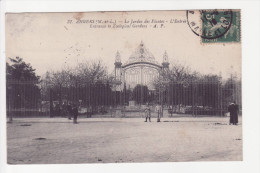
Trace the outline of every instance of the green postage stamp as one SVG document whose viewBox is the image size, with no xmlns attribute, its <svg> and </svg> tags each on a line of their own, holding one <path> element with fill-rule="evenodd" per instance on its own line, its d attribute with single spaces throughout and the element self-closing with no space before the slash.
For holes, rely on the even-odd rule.
<svg viewBox="0 0 260 173">
<path fill-rule="evenodd" d="M 240 14 L 240 10 L 201 10 L 197 11 L 187 11 L 187 17 L 188 23 L 192 31 L 197 35 L 201 37 L 201 42 L 204 43 L 223 43 L 240 42 L 241 40 Z"/>
</svg>

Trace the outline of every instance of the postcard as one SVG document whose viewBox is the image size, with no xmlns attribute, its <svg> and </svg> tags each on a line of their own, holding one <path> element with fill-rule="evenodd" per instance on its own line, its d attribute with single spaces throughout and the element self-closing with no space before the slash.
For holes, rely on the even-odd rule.
<svg viewBox="0 0 260 173">
<path fill-rule="evenodd" d="M 6 95 L 7 139 L 7 164 L 68 164 L 174 162 L 227 161 L 243 161 L 242 111 L 241 68 L 241 27 L 241 11 L 237 9 L 202 9 L 193 10 L 110 11 L 63 13 L 30 12 L 26 13 L 6 13 Z"/>
</svg>

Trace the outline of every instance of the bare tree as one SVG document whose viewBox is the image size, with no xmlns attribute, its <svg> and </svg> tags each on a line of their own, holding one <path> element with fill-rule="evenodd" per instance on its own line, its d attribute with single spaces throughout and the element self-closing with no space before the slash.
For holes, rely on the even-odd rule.
<svg viewBox="0 0 260 173">
<path fill-rule="evenodd" d="M 199 79 L 199 73 L 195 71 L 192 71 L 189 66 L 186 66 L 179 63 L 173 63 L 173 64 L 169 69 L 161 71 L 161 72 L 158 78 L 155 79 L 154 84 L 155 88 L 160 88 L 162 89 L 166 87 L 170 82 L 179 83 L 183 83 L 188 82 L 191 80 Z"/>
<path fill-rule="evenodd" d="M 186 66 L 179 63 L 175 64 L 166 72 L 168 73 L 163 73 L 164 77 L 166 78 L 170 81 L 178 82 L 182 82 L 193 79 L 197 78 L 199 76 L 198 72 L 194 71 L 193 72 L 189 66 Z"/>
<path fill-rule="evenodd" d="M 66 67 L 59 71 L 54 71 L 46 72 L 46 74 L 42 76 L 41 81 L 42 96 L 46 99 L 49 98 L 50 93 L 50 89 L 55 89 L 56 94 L 58 92 L 60 102 L 61 102 L 63 93 L 62 94 L 62 90 L 70 89 L 74 88 L 78 92 L 77 88 L 78 89 L 88 85 L 95 85 L 96 82 L 100 82 L 105 83 L 108 79 L 107 67 L 103 65 L 102 61 L 94 61 L 92 62 L 78 63 L 74 68 Z M 76 94 L 77 96 L 80 94 Z"/>
<path fill-rule="evenodd" d="M 103 82 L 107 80 L 108 78 L 107 67 L 103 65 L 102 61 L 98 60 L 100 61 L 96 61 L 81 63 L 77 64 L 76 68 L 73 70 L 72 70 L 74 75 L 79 77 L 77 78 L 80 79 L 81 83 L 81 85 L 83 85 L 87 83 L 91 83 L 92 84 L 98 81 L 102 81 Z"/>
</svg>

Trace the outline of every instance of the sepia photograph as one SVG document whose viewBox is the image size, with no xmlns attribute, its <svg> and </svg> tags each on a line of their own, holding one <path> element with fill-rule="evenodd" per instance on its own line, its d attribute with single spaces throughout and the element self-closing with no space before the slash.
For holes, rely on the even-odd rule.
<svg viewBox="0 0 260 173">
<path fill-rule="evenodd" d="M 6 106 L 6 129 L 7 163 L 12 165 L 29 164 L 82 164 L 123 163 L 172 162 L 233 161 L 243 161 L 243 127 L 242 82 L 241 9 L 206 9 L 188 10 L 111 11 L 79 12 L 39 12 L 5 13 Z"/>
</svg>

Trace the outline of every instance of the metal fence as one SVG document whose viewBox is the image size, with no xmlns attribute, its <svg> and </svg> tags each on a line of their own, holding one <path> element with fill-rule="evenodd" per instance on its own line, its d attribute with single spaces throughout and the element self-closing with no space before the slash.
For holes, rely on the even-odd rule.
<svg viewBox="0 0 260 173">
<path fill-rule="evenodd" d="M 163 93 L 162 100 L 163 104 L 170 108 L 169 112 L 173 113 L 197 115 L 217 115 L 224 116 L 227 111 L 227 107 L 230 102 L 236 102 L 240 107 L 240 111 L 242 107 L 241 102 L 241 83 L 236 81 L 229 82 L 223 83 L 219 81 L 204 80 L 204 81 L 177 82 L 170 82 L 167 87 L 162 91 Z"/>
<path fill-rule="evenodd" d="M 43 88 L 34 81 L 22 81 L 8 80 L 6 90 L 7 96 L 6 100 L 7 106 L 7 115 L 13 117 L 27 117 L 48 116 L 52 117 L 65 116 L 62 111 L 67 104 L 76 104 L 80 106 L 79 113 L 87 117 L 92 116 L 116 116 L 120 114 L 123 116 L 139 116 L 143 109 L 142 105 L 149 104 L 151 107 L 157 104 L 161 104 L 163 106 L 165 114 L 169 116 L 182 115 L 187 115 L 199 116 L 203 115 L 208 116 L 224 116 L 227 111 L 228 102 L 235 101 L 239 106 L 241 115 L 241 82 L 233 80 L 226 81 L 226 82 L 210 80 L 177 82 L 168 82 L 163 87 L 150 91 L 141 86 L 139 89 L 131 90 L 125 88 L 121 91 L 117 91 L 113 90 L 114 86 L 108 83 L 103 83 L 87 84 L 83 86 L 64 87 L 62 86 L 50 86 L 46 88 Z"/>
</svg>

